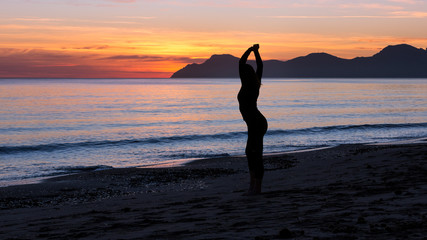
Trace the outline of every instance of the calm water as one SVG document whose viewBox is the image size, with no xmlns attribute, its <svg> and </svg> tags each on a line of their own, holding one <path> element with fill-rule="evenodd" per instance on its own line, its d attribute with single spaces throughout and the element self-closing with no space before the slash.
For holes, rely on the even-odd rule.
<svg viewBox="0 0 427 240">
<path fill-rule="evenodd" d="M 239 113 L 236 95 L 240 87 L 240 79 L 134 79 L 112 80 L 105 79 L 89 80 L 80 79 L 42 80 L 4 80 L 0 81 L 0 186 L 32 181 L 37 178 L 75 172 L 115 167 L 143 166 L 177 160 L 243 154 L 246 140 L 246 127 Z M 265 79 L 263 83 L 259 100 L 259 107 L 269 121 L 269 130 L 265 138 L 265 152 L 277 152 L 347 143 L 385 142 L 418 137 L 427 137 L 427 79 L 317 79 L 313 80 L 277 79 Z"/>
</svg>

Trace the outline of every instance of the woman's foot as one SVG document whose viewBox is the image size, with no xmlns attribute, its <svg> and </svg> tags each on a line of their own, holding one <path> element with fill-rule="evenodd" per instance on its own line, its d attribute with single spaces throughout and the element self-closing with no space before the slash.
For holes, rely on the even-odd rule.
<svg viewBox="0 0 427 240">
<path fill-rule="evenodd" d="M 260 195 L 261 194 L 261 190 L 262 180 L 263 179 L 251 178 L 250 183 L 250 187 L 247 193 L 246 193 L 242 195 L 247 196 Z"/>
</svg>

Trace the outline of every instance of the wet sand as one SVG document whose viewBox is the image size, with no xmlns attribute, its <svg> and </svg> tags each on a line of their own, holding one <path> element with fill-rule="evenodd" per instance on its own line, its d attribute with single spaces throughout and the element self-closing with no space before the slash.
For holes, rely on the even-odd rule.
<svg viewBox="0 0 427 240">
<path fill-rule="evenodd" d="M 242 195 L 246 190 L 249 181 L 245 157 L 230 157 L 195 161 L 183 167 L 147 169 L 141 168 L 115 169 L 58 177 L 36 184 L 0 188 L 0 239 L 223 239 L 424 239 L 427 235 L 427 142 L 412 144 L 366 145 L 359 144 L 346 145 L 315 151 L 269 155 L 265 160 L 266 169 L 263 194 L 249 197 Z"/>
</svg>

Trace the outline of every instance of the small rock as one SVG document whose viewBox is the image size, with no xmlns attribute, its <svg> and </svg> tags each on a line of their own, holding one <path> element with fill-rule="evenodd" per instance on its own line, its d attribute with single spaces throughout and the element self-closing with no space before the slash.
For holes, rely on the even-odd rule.
<svg viewBox="0 0 427 240">
<path fill-rule="evenodd" d="M 279 237 L 284 239 L 291 238 L 293 237 L 293 233 L 288 229 L 287 228 L 283 228 L 279 233 Z"/>
<path fill-rule="evenodd" d="M 357 224 L 366 224 L 367 223 L 364 217 L 360 216 L 357 221 Z"/>
</svg>

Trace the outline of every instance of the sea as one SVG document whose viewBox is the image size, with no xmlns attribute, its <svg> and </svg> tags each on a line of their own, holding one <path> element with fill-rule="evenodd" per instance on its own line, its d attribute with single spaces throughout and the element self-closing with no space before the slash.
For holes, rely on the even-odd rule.
<svg viewBox="0 0 427 240">
<path fill-rule="evenodd" d="M 174 166 L 196 159 L 243 155 L 247 137 L 246 126 L 240 114 L 236 97 L 240 87 L 240 79 L 194 79 L 0 79 L 0 186 L 33 183 L 45 178 L 61 175 L 112 168 Z M 260 110 L 267 117 L 269 128 L 264 140 L 264 153 L 273 153 L 357 143 L 382 143 L 427 137 L 427 79 L 263 79 L 258 105 Z"/>
</svg>

